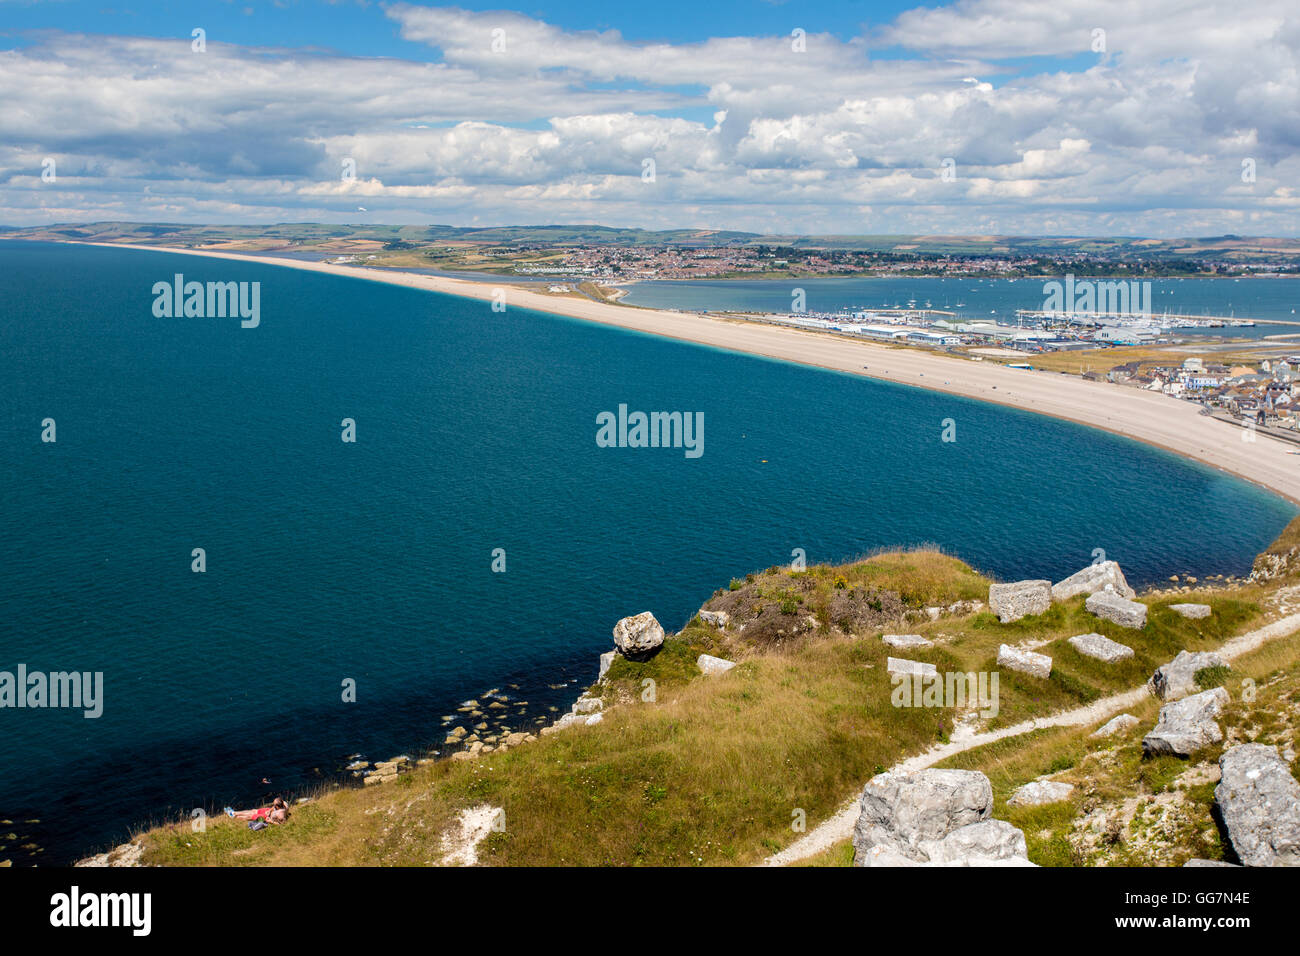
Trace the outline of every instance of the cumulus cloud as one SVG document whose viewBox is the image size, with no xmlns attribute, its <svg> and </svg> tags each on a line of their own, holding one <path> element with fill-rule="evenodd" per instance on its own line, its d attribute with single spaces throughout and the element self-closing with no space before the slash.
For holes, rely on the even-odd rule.
<svg viewBox="0 0 1300 956">
<path fill-rule="evenodd" d="M 1205 234 L 1226 231 L 1295 233 L 1300 122 L 1300 25 L 1287 2 L 1256 0 L 1247 8 L 1217 0 L 1157 0 L 1139 5 L 1108 0 L 961 0 L 945 8 L 917 9 L 850 41 L 810 28 L 800 52 L 788 36 L 727 37 L 672 44 L 632 42 L 616 31 L 568 31 L 523 14 L 395 5 L 374 13 L 395 22 L 403 39 L 438 59 L 376 58 L 209 43 L 206 53 L 192 53 L 188 41 L 43 33 L 0 56 L 0 221 L 15 223 L 111 218 L 249 221 L 354 219 L 359 204 L 376 220 L 400 222 L 590 222 L 651 227 L 698 226 L 794 232 L 968 232 Z M 55 183 L 39 176 L 48 157 L 58 162 Z M 1242 160 L 1255 162 L 1256 181 L 1242 182 Z M 646 160 L 656 165 L 653 182 L 641 177 Z"/>
</svg>

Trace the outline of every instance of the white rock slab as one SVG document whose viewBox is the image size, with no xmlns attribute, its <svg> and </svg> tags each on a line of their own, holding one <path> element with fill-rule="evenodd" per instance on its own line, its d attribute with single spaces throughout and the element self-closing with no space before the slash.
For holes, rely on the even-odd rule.
<svg viewBox="0 0 1300 956">
<path fill-rule="evenodd" d="M 1052 665 L 1052 660 L 1049 656 L 1030 651 L 1018 649 L 1002 643 L 999 648 L 997 659 L 998 666 L 1025 673 L 1040 678 L 1046 678 L 1050 676 Z"/>
<path fill-rule="evenodd" d="M 1070 638 L 1068 643 L 1083 655 L 1108 663 L 1112 663 L 1135 656 L 1132 648 L 1095 633 L 1090 633 Z"/>
</svg>

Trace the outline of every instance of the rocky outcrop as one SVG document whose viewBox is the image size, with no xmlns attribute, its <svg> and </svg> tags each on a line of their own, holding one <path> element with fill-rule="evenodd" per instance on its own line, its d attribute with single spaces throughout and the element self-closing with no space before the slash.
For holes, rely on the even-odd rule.
<svg viewBox="0 0 1300 956">
<path fill-rule="evenodd" d="M 706 654 L 701 654 L 697 659 L 697 666 L 704 675 L 713 675 L 725 673 L 736 666 L 735 662 Z"/>
<path fill-rule="evenodd" d="M 1075 787 L 1068 783 L 1052 781 L 1034 781 L 1019 787 L 1007 801 L 1009 806 L 1027 806 L 1047 804 L 1069 800 Z"/>
<path fill-rule="evenodd" d="M 398 775 L 412 769 L 412 762 L 409 756 L 403 755 L 387 761 L 377 762 L 371 772 L 364 777 L 364 784 L 368 786 L 390 782 L 397 779 Z"/>
<path fill-rule="evenodd" d="M 1081 654 L 1108 663 L 1114 663 L 1134 656 L 1133 648 L 1095 633 L 1090 633 L 1070 638 L 1068 642 L 1077 651 Z"/>
<path fill-rule="evenodd" d="M 1215 790 L 1215 798 L 1233 849 L 1241 863 L 1247 866 L 1300 866 L 1300 785 L 1274 747 L 1258 744 L 1244 744 L 1226 749 L 1219 761 L 1221 779 Z"/>
<path fill-rule="evenodd" d="M 1205 747 L 1223 740 L 1223 734 L 1215 719 L 1229 700 L 1227 692 L 1219 687 L 1162 706 L 1157 725 L 1143 740 L 1142 744 L 1145 755 L 1171 754 L 1185 757 Z"/>
<path fill-rule="evenodd" d="M 933 642 L 920 635 L 912 634 L 903 635 L 891 634 L 884 634 L 881 639 L 885 644 L 892 647 L 906 649 L 929 648 L 934 646 Z"/>
<path fill-rule="evenodd" d="M 730 615 L 724 611 L 711 611 L 701 610 L 698 614 L 699 618 L 705 623 L 720 628 L 724 628 L 728 626 L 730 619 Z"/>
<path fill-rule="evenodd" d="M 1086 609 L 1094 615 L 1127 628 L 1140 629 L 1145 626 L 1147 617 L 1147 608 L 1144 604 L 1123 598 L 1109 591 L 1100 591 L 1089 596 L 1085 603 Z"/>
<path fill-rule="evenodd" d="M 911 773 L 890 772 L 876 776 L 865 786 L 853 838 L 855 866 L 973 865 L 1027 864 L 1023 834 L 1008 824 L 990 819 L 993 800 L 992 788 L 986 775 L 974 771 L 929 769 Z"/>
<path fill-rule="evenodd" d="M 1052 596 L 1051 582 L 1046 580 L 1023 580 L 1023 581 L 991 585 L 989 593 L 989 606 L 991 611 L 996 614 L 1002 623 L 1010 623 L 1026 616 L 1044 613 L 1050 607 Z"/>
<path fill-rule="evenodd" d="M 1210 605 L 1189 603 L 1171 604 L 1168 608 L 1186 619 L 1203 619 L 1209 617 L 1212 610 Z"/>
<path fill-rule="evenodd" d="M 1035 677 L 1046 678 L 1050 676 L 1052 665 L 1051 657 L 1031 651 L 1018 649 L 1003 643 L 999 648 L 997 658 L 998 666 L 1028 674 Z"/>
<path fill-rule="evenodd" d="M 1118 715 L 1093 732 L 1090 736 L 1094 738 L 1107 737 L 1119 733 L 1128 731 L 1140 723 L 1138 719 L 1132 715 L 1126 713 Z"/>
<path fill-rule="evenodd" d="M 1083 594 L 1089 595 L 1103 591 L 1109 591 L 1125 599 L 1133 599 L 1136 595 L 1127 582 L 1117 561 L 1106 561 L 1090 565 L 1052 586 L 1051 595 L 1053 600 L 1061 601 Z"/>
<path fill-rule="evenodd" d="M 613 637 L 617 648 L 625 656 L 631 659 L 642 660 L 653 654 L 662 646 L 665 635 L 663 628 L 651 612 L 647 611 L 633 616 L 626 617 L 618 621 L 613 629 Z"/>
<path fill-rule="evenodd" d="M 1196 673 L 1207 668 L 1230 666 L 1221 656 L 1212 652 L 1190 652 L 1185 650 L 1180 652 L 1173 661 L 1157 669 L 1150 679 L 1149 683 L 1153 692 L 1162 700 L 1170 701 L 1177 700 L 1195 692 L 1199 689 L 1196 680 Z"/>
</svg>

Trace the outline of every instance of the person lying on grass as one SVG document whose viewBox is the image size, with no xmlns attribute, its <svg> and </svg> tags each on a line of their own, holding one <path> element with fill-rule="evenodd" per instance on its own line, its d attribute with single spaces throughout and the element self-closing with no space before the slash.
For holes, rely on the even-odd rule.
<svg viewBox="0 0 1300 956">
<path fill-rule="evenodd" d="M 228 806 L 224 808 L 227 815 L 235 819 L 252 822 L 265 821 L 274 824 L 281 824 L 286 822 L 289 816 L 289 807 L 282 797 L 276 797 L 270 806 L 260 808 L 253 810 L 236 811 Z"/>
</svg>

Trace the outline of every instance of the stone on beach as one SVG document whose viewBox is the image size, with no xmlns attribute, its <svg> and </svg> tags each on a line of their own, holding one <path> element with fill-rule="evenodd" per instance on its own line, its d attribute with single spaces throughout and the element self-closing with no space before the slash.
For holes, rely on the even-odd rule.
<svg viewBox="0 0 1300 956">
<path fill-rule="evenodd" d="M 1157 725 L 1142 741 L 1144 753 L 1151 755 L 1164 755 L 1169 754 L 1186 757 L 1198 750 L 1223 740 L 1223 734 L 1215 719 L 1229 700 L 1228 694 L 1221 686 L 1162 706 Z"/>
<path fill-rule="evenodd" d="M 1116 716 L 1092 733 L 1090 736 L 1095 738 L 1112 736 L 1117 733 L 1128 731 L 1140 723 L 1138 719 L 1132 715 L 1125 713 Z"/>
<path fill-rule="evenodd" d="M 625 656 L 631 658 L 643 658 L 658 650 L 663 643 L 665 635 L 664 630 L 652 613 L 648 611 L 619 620 L 613 628 L 613 637 L 617 648 Z"/>
<path fill-rule="evenodd" d="M 906 675 L 935 675 L 937 671 L 936 666 L 933 664 L 891 657 L 887 657 L 887 673 L 893 675 L 897 674 Z"/>
<path fill-rule="evenodd" d="M 999 645 L 997 660 L 998 666 L 1017 671 L 1041 678 L 1046 678 L 1050 676 L 1052 665 L 1052 660 L 1049 656 L 1030 651 L 1018 649 L 1006 644 Z"/>
<path fill-rule="evenodd" d="M 1002 623 L 1010 623 L 1026 616 L 1044 613 L 1051 606 L 1051 581 L 1043 580 L 1023 580 L 1023 581 L 990 585 L 988 604 L 991 611 L 996 614 Z"/>
<path fill-rule="evenodd" d="M 1143 603 L 1128 600 L 1108 591 L 1099 591 L 1089 596 L 1085 603 L 1086 610 L 1095 615 L 1127 628 L 1140 629 L 1145 626 L 1147 617 L 1147 607 Z"/>
<path fill-rule="evenodd" d="M 697 659 L 697 665 L 701 672 L 706 675 L 712 675 L 724 673 L 732 668 L 736 666 L 735 662 L 720 658 L 707 654 L 701 654 Z"/>
<path fill-rule="evenodd" d="M 886 634 L 881 636 L 884 643 L 892 647 L 908 649 L 915 648 L 925 648 L 934 647 L 933 642 L 920 635 L 912 634 L 902 635 Z"/>
<path fill-rule="evenodd" d="M 1074 786 L 1068 783 L 1051 781 L 1034 781 L 1019 787 L 1007 801 L 1008 806 L 1026 806 L 1039 805 L 1063 801 L 1069 799 L 1073 792 Z"/>
<path fill-rule="evenodd" d="M 1195 674 L 1204 669 L 1229 666 L 1221 656 L 1212 652 L 1190 652 L 1185 650 L 1180 652 L 1173 661 L 1158 668 L 1151 677 L 1149 683 L 1156 696 L 1165 701 L 1174 701 L 1193 693 L 1198 690 Z"/>
<path fill-rule="evenodd" d="M 1203 619 L 1209 617 L 1211 613 L 1211 606 L 1203 604 L 1184 603 L 1180 604 L 1175 604 L 1168 606 L 1172 611 L 1187 619 Z"/>
<path fill-rule="evenodd" d="M 1113 561 L 1106 561 L 1090 565 L 1052 586 L 1051 595 L 1053 600 L 1061 601 L 1083 594 L 1089 595 L 1103 591 L 1109 591 L 1123 598 L 1130 600 L 1136 596 L 1134 591 L 1128 584 L 1117 562 Z"/>
<path fill-rule="evenodd" d="M 1215 790 L 1215 798 L 1233 849 L 1241 863 L 1247 866 L 1300 866 L 1300 785 L 1274 747 L 1260 744 L 1243 744 L 1227 749 L 1220 758 L 1221 779 Z"/>
<path fill-rule="evenodd" d="M 1095 633 L 1090 633 L 1070 638 L 1068 643 L 1081 654 L 1109 663 L 1133 657 L 1134 653 L 1132 648 Z"/>
</svg>

